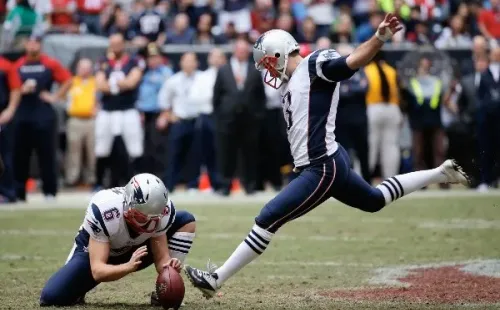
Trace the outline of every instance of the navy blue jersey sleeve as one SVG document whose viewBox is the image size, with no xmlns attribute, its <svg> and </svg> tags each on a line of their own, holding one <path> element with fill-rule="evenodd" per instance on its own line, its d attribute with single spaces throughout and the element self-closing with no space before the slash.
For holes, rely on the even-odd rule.
<svg viewBox="0 0 500 310">
<path fill-rule="evenodd" d="M 346 80 L 352 77 L 357 71 L 352 69 L 347 66 L 346 60 L 347 56 L 340 56 L 336 51 L 332 49 L 317 51 L 316 66 L 316 70 L 318 77 L 330 82 L 337 82 L 341 81 Z"/>
</svg>

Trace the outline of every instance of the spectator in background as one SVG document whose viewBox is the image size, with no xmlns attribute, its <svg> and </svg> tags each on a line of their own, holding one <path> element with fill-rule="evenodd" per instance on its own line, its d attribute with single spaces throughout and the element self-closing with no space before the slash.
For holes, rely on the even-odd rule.
<svg viewBox="0 0 500 310">
<path fill-rule="evenodd" d="M 131 159 L 135 170 L 137 170 L 137 161 L 143 154 L 143 143 L 144 135 L 139 112 L 135 108 L 139 87 L 145 67 L 143 62 L 125 52 L 125 40 L 121 34 L 112 34 L 109 39 L 109 48 L 106 58 L 99 63 L 96 79 L 98 90 L 102 93 L 101 108 L 97 114 L 95 128 L 96 139 L 95 144 L 96 166 L 96 191 L 103 186 L 104 175 L 107 169 L 111 167 L 111 188 L 119 185 L 121 181 L 128 179 L 132 173 L 129 168 Z"/>
<path fill-rule="evenodd" d="M 278 3 L 278 9 L 277 7 L 278 13 L 276 14 L 280 15 L 287 14 L 287 15 L 291 15 L 292 13 L 292 9 L 291 0 L 279 0 Z"/>
<path fill-rule="evenodd" d="M 183 13 L 180 13 L 176 15 L 174 22 L 173 29 L 171 29 L 167 32 L 166 41 L 169 44 L 191 44 L 195 37 L 195 32 L 189 25 L 189 18 L 187 14 Z"/>
<path fill-rule="evenodd" d="M 20 91 L 22 83 L 18 72 L 12 63 L 0 56 L 0 166 L 1 170 L 0 179 L 0 203 L 10 203 L 16 201 L 16 189 L 14 181 L 13 161 L 15 125 L 12 121 L 20 101 L 21 95 Z"/>
<path fill-rule="evenodd" d="M 212 32 L 212 15 L 208 14 L 209 13 L 205 13 L 200 16 L 198 21 L 196 34 L 193 40 L 193 44 L 222 44 L 226 43 L 226 38 L 222 35 L 214 35 Z"/>
<path fill-rule="evenodd" d="M 193 89 L 200 86 L 195 84 L 197 77 L 200 73 L 197 69 L 198 65 L 196 54 L 188 52 L 182 55 L 180 65 L 181 71 L 175 74 L 164 83 L 159 94 L 159 101 L 163 111 L 157 121 L 157 125 L 160 130 L 164 129 L 168 126 L 168 144 L 167 165 L 164 180 L 166 187 L 172 193 L 179 182 L 182 169 L 186 168 L 188 172 L 188 190 L 197 190 L 197 179 L 199 175 L 199 161 L 194 158 L 201 155 L 197 147 L 195 139 L 197 118 L 200 114 L 200 106 L 193 94 Z"/>
<path fill-rule="evenodd" d="M 328 36 L 330 31 L 330 27 L 336 16 L 335 15 L 334 4 L 335 0 L 308 0 L 304 2 L 308 5 L 307 12 L 308 16 L 312 18 L 313 21 L 316 26 L 316 32 L 317 36 Z"/>
<path fill-rule="evenodd" d="M 454 158 L 459 162 L 463 162 L 464 171 L 468 171 L 472 175 L 475 182 L 474 186 L 478 185 L 480 181 L 478 165 L 479 159 L 478 127 L 477 118 L 479 107 L 479 101 L 477 92 L 480 82 L 482 73 L 488 69 L 488 57 L 485 53 L 474 56 L 474 67 L 472 71 L 460 79 L 460 84 L 456 86 L 456 99 L 452 95 L 449 100 L 456 100 L 457 103 L 456 123 L 450 125 L 450 129 L 447 133 L 449 144 L 448 151 L 450 158 Z M 487 189 L 487 186 L 478 186 L 479 191 Z"/>
<path fill-rule="evenodd" d="M 478 21 L 479 29 L 484 37 L 489 41 L 496 41 L 500 40 L 500 0 L 490 0 L 491 9 L 485 9 L 481 10 L 478 17 Z"/>
<path fill-rule="evenodd" d="M 232 179 L 235 175 L 239 149 L 243 155 L 243 185 L 247 194 L 255 193 L 257 173 L 256 169 L 257 165 L 258 139 L 260 132 L 260 123 L 265 114 L 266 95 L 261 75 L 257 70 L 249 57 L 250 47 L 245 40 L 239 39 L 234 45 L 233 54 L 229 63 L 221 67 L 218 73 L 214 87 L 213 104 L 216 122 L 218 162 L 221 174 L 221 188 L 219 193 L 225 196 L 230 194 Z"/>
<path fill-rule="evenodd" d="M 233 24 L 235 32 L 238 34 L 245 34 L 251 31 L 252 25 L 250 9 L 249 10 L 250 0 L 223 0 L 223 9 L 219 13 L 218 17 L 219 25 L 222 29 L 226 29 L 229 24 Z"/>
<path fill-rule="evenodd" d="M 331 48 L 332 43 L 330 39 L 327 37 L 320 37 L 316 42 L 316 49 L 327 49 Z"/>
<path fill-rule="evenodd" d="M 25 44 L 24 40 L 31 35 L 35 28 L 41 24 L 41 15 L 34 10 L 28 0 L 16 0 L 15 5 L 9 12 L 5 22 L 3 25 L 3 36 L 9 36 L 9 41 L 8 47 L 17 48 Z"/>
<path fill-rule="evenodd" d="M 297 39 L 297 33 L 293 18 L 290 14 L 286 13 L 284 13 L 279 16 L 276 21 L 276 28 L 284 30 L 290 33 L 293 37 Z"/>
<path fill-rule="evenodd" d="M 279 191 L 283 184 L 283 178 L 281 172 L 281 166 L 284 165 L 284 151 L 288 146 L 286 138 L 286 125 L 283 116 L 283 109 L 280 91 L 268 85 L 264 85 L 266 96 L 266 107 L 265 116 L 261 122 L 261 131 L 259 141 L 258 165 L 257 169 L 259 172 L 257 181 L 256 190 L 264 191 L 267 180 L 275 191 Z M 266 73 L 262 72 L 263 76 Z"/>
<path fill-rule="evenodd" d="M 475 36 L 473 39 L 472 46 L 472 50 L 473 56 L 483 55 L 487 55 L 488 49 L 488 43 L 484 36 Z"/>
<path fill-rule="evenodd" d="M 145 6 L 143 0 L 131 0 L 129 1 L 119 1 L 122 2 L 122 3 L 118 4 L 124 9 L 131 12 L 132 15 L 139 15 L 145 10 Z M 123 6 L 123 3 L 124 2 L 128 2 L 128 8 Z"/>
<path fill-rule="evenodd" d="M 77 0 L 77 17 L 79 22 L 84 25 L 85 31 L 91 34 L 99 35 L 102 34 L 101 19 L 101 14 L 104 10 L 106 2 L 106 0 Z"/>
<path fill-rule="evenodd" d="M 76 75 L 72 81 L 68 100 L 67 111 L 68 119 L 66 129 L 67 142 L 66 163 L 66 183 L 70 186 L 74 186 L 78 183 L 80 176 L 83 176 L 83 182 L 87 185 L 93 185 L 95 181 L 95 118 L 97 106 L 97 87 L 95 78 L 93 74 L 93 62 L 89 59 L 83 58 L 77 63 Z M 85 149 L 85 165 L 82 166 L 82 157 L 83 149 Z"/>
<path fill-rule="evenodd" d="M 153 43 L 149 43 L 146 47 L 143 52 L 147 62 L 147 68 L 139 88 L 139 93 L 137 103 L 137 108 L 141 113 L 145 130 L 144 143 L 145 152 L 141 164 L 141 171 L 158 175 L 165 172 L 166 142 L 164 133 L 156 127 L 156 123 L 161 111 L 161 106 L 159 100 L 159 93 L 163 85 L 173 74 L 172 70 L 164 64 L 164 60 L 161 53 L 160 47 Z"/>
<path fill-rule="evenodd" d="M 495 47 L 490 54 L 490 63 L 488 69 L 481 74 L 478 90 L 479 105 L 478 118 L 478 134 L 480 161 L 480 183 L 478 190 L 483 191 L 487 191 L 489 186 L 495 185 L 499 177 L 500 157 L 500 62 L 500 47 Z"/>
<path fill-rule="evenodd" d="M 405 20 L 409 18 L 410 14 L 410 8 L 408 4 L 403 0 L 378 0 L 379 5 L 381 10 L 385 13 L 393 13 L 397 16 L 403 20 Z"/>
<path fill-rule="evenodd" d="M 318 38 L 316 26 L 313 19 L 309 17 L 307 17 L 302 23 L 302 24 L 298 32 L 298 34 L 297 38 L 299 43 L 312 43 L 316 42 L 317 38 Z"/>
<path fill-rule="evenodd" d="M 378 4 L 377 6 L 377 1 L 373 0 L 355 0 L 353 4 L 352 5 L 352 16 L 354 20 L 356 25 L 359 25 L 365 22 L 370 19 L 369 18 L 372 11 L 373 12 L 379 9 Z"/>
<path fill-rule="evenodd" d="M 3 23 L 5 18 L 5 16 L 7 12 L 6 4 L 5 0 L 0 0 L 0 22 Z"/>
<path fill-rule="evenodd" d="M 359 70 L 349 79 L 340 84 L 339 93 L 339 103 L 337 112 L 335 133 L 337 141 L 345 148 L 351 156 L 354 152 L 359 161 L 361 170 L 361 175 L 370 184 L 371 176 L 368 157 L 369 152 L 368 143 L 368 123 L 366 101 L 366 96 L 368 88 L 368 80 L 363 70 Z M 348 45 L 339 45 L 338 50 L 339 54 L 343 56 L 349 55 L 355 49 Z M 351 159 L 351 163 L 355 162 Z"/>
<path fill-rule="evenodd" d="M 352 20 L 350 16 L 346 14 L 341 14 L 337 22 L 334 27 L 334 30 L 330 37 L 333 43 L 350 43 L 354 42 L 353 28 L 354 26 Z"/>
<path fill-rule="evenodd" d="M 415 29 L 415 38 L 413 42 L 419 45 L 422 45 L 431 44 L 432 41 L 430 35 L 429 27 L 429 23 L 428 23 L 424 21 L 420 21 L 416 24 Z"/>
<path fill-rule="evenodd" d="M 487 54 L 481 54 L 474 55 L 474 70 L 462 78 L 461 81 L 462 92 L 458 101 L 460 110 L 462 115 L 461 119 L 468 127 L 470 132 L 477 132 L 477 120 L 476 115 L 480 104 L 477 90 L 478 90 L 480 83 L 482 74 L 488 70 L 489 60 Z"/>
<path fill-rule="evenodd" d="M 75 33 L 79 31 L 79 28 L 76 23 L 74 19 L 74 15 L 76 8 L 76 0 L 52 0 L 53 11 L 51 14 L 51 21 L 52 31 L 61 32 L 66 32 Z"/>
<path fill-rule="evenodd" d="M 479 0 L 475 0 L 477 1 L 472 1 L 462 2 L 462 5 L 459 7 L 458 14 L 464 17 L 466 12 L 462 9 L 461 8 L 464 3 L 467 7 L 468 11 L 468 15 L 466 19 L 466 25 L 468 25 L 469 29 L 468 29 L 470 34 L 474 36 L 482 34 L 479 28 L 478 16 L 482 10 L 482 6 Z"/>
<path fill-rule="evenodd" d="M 153 42 L 160 46 L 164 44 L 166 40 L 166 36 L 165 32 L 166 30 L 165 23 L 161 14 L 155 10 L 156 0 L 143 0 L 142 2 L 144 6 L 144 11 L 140 13 L 136 18 L 135 16 L 132 26 L 136 35 L 133 41 L 134 45 L 140 47 L 145 47 L 148 43 Z"/>
<path fill-rule="evenodd" d="M 479 57 L 488 59 L 488 42 L 483 36 L 479 35 L 472 38 L 472 58 L 461 59 L 459 65 L 462 73 L 465 75 L 475 71 L 475 59 Z"/>
<path fill-rule="evenodd" d="M 444 159 L 446 153 L 445 146 L 445 134 L 443 130 L 441 116 L 441 108 L 443 100 L 443 90 L 442 83 L 439 77 L 431 74 L 430 70 L 432 65 L 431 59 L 423 56 L 420 60 L 416 77 L 410 79 L 409 88 L 408 109 L 408 113 L 413 139 L 413 151 L 415 164 L 414 166 L 415 170 L 420 170 L 437 167 Z M 426 158 L 428 153 L 432 154 L 432 161 L 426 163 Z"/>
<path fill-rule="evenodd" d="M 400 151 L 399 144 L 400 128 L 402 121 L 402 115 L 399 105 L 400 103 L 398 81 L 396 69 L 385 62 L 382 57 L 381 53 L 378 53 L 370 64 L 366 66 L 364 71 L 368 80 L 368 91 L 366 97 L 369 131 L 369 165 L 372 173 L 379 162 L 381 166 L 382 178 L 387 178 L 398 173 L 400 164 Z"/>
<path fill-rule="evenodd" d="M 16 67 L 23 82 L 22 91 L 22 98 L 15 116 L 16 125 L 15 130 L 14 167 L 18 200 L 26 201 L 26 190 L 25 186 L 29 176 L 31 154 L 34 148 L 37 154 L 43 184 L 42 189 L 46 198 L 50 200 L 55 198 L 57 191 L 56 150 L 57 119 L 53 105 L 64 98 L 71 85 L 71 73 L 56 60 L 41 53 L 41 37 L 31 37 L 25 45 L 26 54 L 16 62 Z M 58 91 L 52 95 L 51 90 L 54 83 L 60 84 Z"/>
<path fill-rule="evenodd" d="M 215 48 L 208 54 L 208 69 L 198 74 L 194 83 L 194 87 L 192 96 L 199 102 L 200 108 L 200 115 L 197 121 L 196 140 L 198 144 L 197 150 L 200 150 L 201 156 L 197 156 L 200 161 L 199 168 L 205 168 L 208 174 L 212 189 L 216 191 L 219 189 L 219 178 L 216 163 L 215 134 L 215 122 L 213 112 L 213 92 L 218 70 L 222 66 L 226 64 L 226 57 L 222 50 Z"/>
<path fill-rule="evenodd" d="M 356 42 L 364 42 L 366 41 L 374 35 L 379 25 L 383 20 L 384 16 L 383 13 L 377 11 L 371 13 L 369 19 L 369 21 L 362 24 L 359 27 L 356 31 Z"/>
<path fill-rule="evenodd" d="M 103 34 L 109 36 L 109 31 L 111 27 L 115 22 L 116 17 L 116 13 L 123 10 L 121 6 L 119 4 L 107 2 L 102 11 L 100 14 L 100 24 L 102 25 L 101 29 Z"/>
<path fill-rule="evenodd" d="M 52 3 L 50 0 L 24 0 L 21 2 L 25 3 L 35 10 L 35 11 L 41 18 L 44 21 L 50 20 L 50 14 L 51 14 L 53 10 Z M 12 11 L 19 2 L 19 0 L 7 0 L 7 9 L 8 11 Z"/>
<path fill-rule="evenodd" d="M 252 27 L 251 37 L 253 42 L 263 33 L 273 28 L 275 19 L 274 13 L 273 4 L 272 0 L 257 0 L 255 3 L 254 8 L 251 13 Z"/>
<path fill-rule="evenodd" d="M 119 34 L 124 37 L 125 41 L 130 42 L 134 39 L 136 34 L 132 27 L 130 27 L 130 18 L 129 14 L 125 11 L 120 9 L 115 12 L 115 17 L 113 18 L 113 22 L 110 26 L 108 30 L 108 35 L 110 36 L 115 34 Z"/>
<path fill-rule="evenodd" d="M 435 46 L 440 49 L 444 48 L 455 47 L 468 47 L 473 43 L 469 34 L 465 32 L 464 22 L 461 16 L 455 14 L 451 19 L 448 27 L 444 28 L 439 37 L 435 42 Z"/>
</svg>

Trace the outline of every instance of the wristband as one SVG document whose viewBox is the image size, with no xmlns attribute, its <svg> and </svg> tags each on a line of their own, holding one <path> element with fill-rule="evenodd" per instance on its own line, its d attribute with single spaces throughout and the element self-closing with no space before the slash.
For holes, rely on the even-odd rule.
<svg viewBox="0 0 500 310">
<path fill-rule="evenodd" d="M 380 41 L 385 42 L 392 38 L 393 34 L 389 28 L 387 27 L 384 35 L 380 34 L 379 29 L 375 34 L 375 35 Z"/>
</svg>

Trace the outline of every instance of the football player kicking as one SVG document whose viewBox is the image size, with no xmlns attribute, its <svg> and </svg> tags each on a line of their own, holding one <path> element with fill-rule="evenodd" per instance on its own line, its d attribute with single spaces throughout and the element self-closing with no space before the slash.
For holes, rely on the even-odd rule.
<svg viewBox="0 0 500 310">
<path fill-rule="evenodd" d="M 263 208 L 255 220 L 255 224 L 246 238 L 220 268 L 209 267 L 207 272 L 186 265 L 185 271 L 191 282 L 209 298 L 231 277 L 265 251 L 277 230 L 286 223 L 304 215 L 331 197 L 345 204 L 366 212 L 377 212 L 393 201 L 433 183 L 455 183 L 468 184 L 468 177 L 453 160 L 448 160 L 435 169 L 419 171 L 391 177 L 374 188 L 351 169 L 349 157 L 344 148 L 335 141 L 334 129 L 339 96 L 340 81 L 348 79 L 361 67 L 367 65 L 389 39 L 403 27 L 395 16 L 388 14 L 379 26 L 375 35 L 370 39 L 359 46 L 348 56 L 342 58 L 334 49 L 318 50 L 304 58 L 299 55 L 299 45 L 290 34 L 282 30 L 270 30 L 259 37 L 253 48 L 253 54 L 257 70 L 267 70 L 263 81 L 272 87 L 281 88 L 282 105 L 287 125 L 288 137 L 296 171 L 300 172 L 299 176 Z"/>
<path fill-rule="evenodd" d="M 40 306 L 67 306 L 82 303 L 86 294 L 100 283 L 115 281 L 131 273 L 145 268 L 154 263 L 158 274 L 167 266 L 171 266 L 180 271 L 183 262 L 191 247 L 195 234 L 195 217 L 186 211 L 177 211 L 169 198 L 167 189 L 159 178 L 150 174 L 140 174 L 133 177 L 127 186 L 100 191 L 93 196 L 89 205 L 82 225 L 75 239 L 75 243 L 65 265 L 49 279 L 42 291 L 40 299 Z M 159 305 L 154 292 L 151 297 L 152 305 Z"/>
</svg>

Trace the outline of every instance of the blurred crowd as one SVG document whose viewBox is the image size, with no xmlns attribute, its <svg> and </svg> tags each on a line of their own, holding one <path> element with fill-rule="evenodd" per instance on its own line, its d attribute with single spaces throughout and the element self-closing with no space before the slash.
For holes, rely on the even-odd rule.
<svg viewBox="0 0 500 310">
<path fill-rule="evenodd" d="M 371 35 L 383 11 L 396 11 L 405 22 L 406 30 L 398 42 L 409 41 L 441 47 L 464 47 L 472 50 L 472 64 L 464 76 L 456 75 L 450 83 L 443 82 L 440 65 L 436 65 L 435 51 L 419 56 L 412 76 L 403 76 L 379 54 L 369 65 L 341 84 L 336 130 L 337 139 L 353 157 L 356 168 L 366 180 L 437 166 L 447 157 L 458 158 L 465 167 L 480 167 L 475 186 L 482 191 L 497 185 L 500 159 L 500 50 L 496 42 L 499 37 L 500 9 L 498 0 L 482 3 L 471 1 L 378 1 L 364 0 L 251 2 L 240 0 L 218 2 L 206 1 L 159 1 L 149 0 L 108 2 L 100 0 L 70 1 L 8 1 L 7 21 L 16 20 L 15 13 L 23 23 L 33 14 L 34 24 L 46 23 L 44 32 L 82 32 L 109 36 L 107 56 L 98 61 L 85 58 L 79 59 L 74 73 L 41 51 L 43 35 L 32 28 L 14 42 L 24 49 L 24 56 L 12 63 L 0 57 L 0 149 L 6 170 L 0 179 L 0 202 L 13 202 L 26 199 L 27 180 L 34 174 L 30 166 L 34 150 L 38 159 L 38 177 L 41 181 L 41 190 L 48 199 L 53 199 L 61 186 L 74 187 L 83 184 L 94 189 L 122 185 L 133 173 L 150 172 L 161 177 L 171 192 L 181 184 L 190 191 L 207 190 L 226 196 L 230 194 L 238 177 L 244 192 L 251 194 L 269 187 L 279 191 L 294 175 L 279 92 L 263 83 L 261 73 L 256 71 L 250 53 L 252 40 L 260 33 L 275 26 L 291 31 L 301 43 L 317 42 L 317 48 L 330 48 L 334 41 L 340 54 L 347 55 L 353 50 L 353 43 L 365 40 Z M 208 69 L 201 71 L 197 53 L 183 53 L 176 73 L 160 52 L 163 44 L 221 43 L 230 42 L 233 49 L 229 57 L 214 44 L 208 58 Z M 66 127 L 60 140 L 55 107 L 64 107 Z M 305 44 L 301 51 L 304 56 L 311 52 Z M 128 45 L 136 45 L 138 52 L 129 52 Z"/>
<path fill-rule="evenodd" d="M 133 45 L 142 46 L 154 40 L 157 44 L 214 44 L 229 43 L 243 36 L 252 42 L 262 33 L 273 28 L 280 28 L 292 33 L 299 43 L 314 43 L 321 39 L 337 43 L 357 43 L 365 41 L 372 35 L 387 12 L 393 12 L 404 21 L 405 28 L 393 40 L 393 45 L 408 42 L 420 44 L 435 44 L 437 48 L 470 46 L 473 36 L 482 35 L 494 45 L 500 37 L 499 0 L 291 0 L 94 0 L 0 0 L 0 13 L 6 20 L 3 31 L 9 33 L 13 45 L 39 25 L 45 32 L 68 33 L 87 33 L 103 36 L 120 33 Z"/>
</svg>

